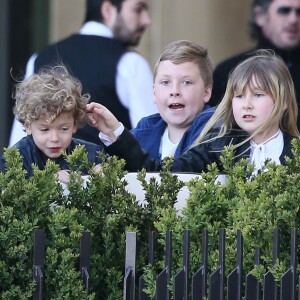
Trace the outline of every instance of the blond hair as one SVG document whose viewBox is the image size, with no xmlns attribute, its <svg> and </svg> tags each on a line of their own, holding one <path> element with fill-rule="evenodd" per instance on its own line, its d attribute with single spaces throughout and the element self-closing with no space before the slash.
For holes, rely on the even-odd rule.
<svg viewBox="0 0 300 300">
<path fill-rule="evenodd" d="M 26 79 L 16 84 L 15 89 L 14 97 L 16 101 L 14 109 L 14 113 L 17 119 L 23 124 L 27 124 L 28 125 L 41 118 L 44 118 L 45 122 L 53 122 L 62 112 L 73 112 L 76 125 L 81 127 L 85 122 L 86 110 L 86 106 L 90 98 L 88 94 L 81 95 L 82 90 L 82 86 L 78 79 L 70 75 L 66 67 L 62 65 L 59 65 L 54 67 L 44 68 L 37 74 L 34 74 Z"/>
<path fill-rule="evenodd" d="M 219 133 L 209 141 L 222 137 L 233 128 L 238 128 L 234 118 L 232 108 L 232 100 L 235 93 L 242 93 L 247 86 L 253 87 L 253 78 L 257 83 L 259 88 L 264 91 L 273 98 L 275 104 L 273 110 L 267 119 L 245 142 L 258 134 L 264 132 L 273 122 L 278 122 L 280 129 L 296 137 L 300 136 L 297 127 L 297 118 L 298 110 L 293 81 L 289 71 L 284 61 L 271 50 L 257 50 L 255 54 L 238 65 L 231 73 L 229 77 L 225 94 L 221 102 L 218 106 L 215 112 L 202 131 L 194 144 L 198 144 L 202 142 L 207 133 L 216 127 L 220 128 Z"/>
<path fill-rule="evenodd" d="M 158 68 L 160 63 L 164 61 L 170 60 L 174 64 L 181 64 L 186 62 L 190 62 L 195 63 L 198 67 L 203 81 L 205 86 L 212 86 L 213 82 L 212 76 L 213 70 L 213 66 L 206 49 L 197 44 L 187 40 L 178 40 L 167 45 L 163 50 L 155 65 L 154 70 L 154 80 L 155 80 L 157 73 Z"/>
</svg>

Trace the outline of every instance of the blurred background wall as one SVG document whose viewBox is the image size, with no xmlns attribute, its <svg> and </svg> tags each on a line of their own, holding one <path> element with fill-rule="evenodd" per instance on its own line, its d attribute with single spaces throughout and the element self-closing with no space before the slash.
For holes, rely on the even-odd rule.
<svg viewBox="0 0 300 300">
<path fill-rule="evenodd" d="M 187 39 L 196 42 L 205 47 L 209 50 L 210 56 L 215 64 L 223 59 L 248 48 L 253 44 L 249 37 L 249 30 L 248 26 L 250 18 L 250 8 L 251 0 L 230 0 L 230 1 L 218 0 L 150 0 L 150 7 L 153 22 L 151 27 L 147 31 L 138 49 L 150 62 L 153 66 L 163 47 L 170 42 L 180 39 Z M 52 42 L 56 41 L 79 29 L 83 21 L 85 0 L 51 0 L 50 3 L 51 10 L 49 40 Z"/>
<path fill-rule="evenodd" d="M 14 81 L 12 77 L 21 78 L 25 71 L 26 62 L 32 53 L 40 50 L 50 43 L 55 42 L 78 30 L 82 25 L 85 7 L 85 0 L 0 0 L 0 106 L 0 154 L 2 148 L 7 146 L 13 117 L 12 110 L 13 104 L 11 94 Z M 147 30 L 137 50 L 148 59 L 152 67 L 164 46 L 173 41 L 180 39 L 187 39 L 200 44 L 208 49 L 210 57 L 215 65 L 222 60 L 234 54 L 251 47 L 254 43 L 249 39 L 250 0 L 233 0 L 227 1 L 219 0 L 150 0 L 150 9 L 153 22 L 151 28 Z"/>
</svg>

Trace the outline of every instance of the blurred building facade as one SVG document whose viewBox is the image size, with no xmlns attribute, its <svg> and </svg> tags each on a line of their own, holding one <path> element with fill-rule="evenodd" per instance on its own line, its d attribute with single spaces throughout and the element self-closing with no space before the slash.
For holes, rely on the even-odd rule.
<svg viewBox="0 0 300 300">
<path fill-rule="evenodd" d="M 13 116 L 12 112 L 13 102 L 11 98 L 12 87 L 16 79 L 22 79 L 27 61 L 31 54 L 42 49 L 49 44 L 57 41 L 80 29 L 83 21 L 85 0 L 1 0 L 0 5 L 0 100 L 1 104 L 0 115 L 0 154 L 3 147 L 7 147 Z M 163 47 L 174 40 L 187 39 L 198 43 L 207 48 L 215 65 L 222 60 L 236 53 L 249 48 L 253 43 L 249 37 L 250 4 L 252 0 L 232 0 L 228 1 L 220 0 L 150 0 L 150 9 L 153 23 L 144 36 L 138 49 L 149 61 L 153 67 Z"/>
</svg>

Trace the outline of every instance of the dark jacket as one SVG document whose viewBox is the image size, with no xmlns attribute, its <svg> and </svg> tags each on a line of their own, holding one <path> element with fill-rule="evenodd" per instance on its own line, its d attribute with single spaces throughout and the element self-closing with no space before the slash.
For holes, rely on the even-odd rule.
<svg viewBox="0 0 300 300">
<path fill-rule="evenodd" d="M 129 130 L 131 126 L 128 109 L 122 105 L 117 95 L 116 88 L 116 76 L 118 63 L 123 54 L 128 51 L 126 47 L 117 41 L 113 39 L 100 36 L 75 34 L 55 44 L 49 46 L 44 50 L 39 53 L 35 61 L 34 68 L 35 74 L 43 67 L 57 65 L 63 63 L 70 71 L 72 75 L 79 79 L 82 84 L 83 89 L 83 93 L 89 93 L 91 97 L 90 101 L 100 103 L 107 107 Z M 86 140 L 94 143 L 98 143 L 98 131 L 90 126 L 86 126 L 78 129 L 74 137 Z"/>
<path fill-rule="evenodd" d="M 223 168 L 220 157 L 225 146 L 232 145 L 236 145 L 244 141 L 249 135 L 245 132 L 239 129 L 234 129 L 222 138 L 217 139 L 212 142 L 204 143 L 198 145 L 192 148 L 179 157 L 175 158 L 170 170 L 173 172 L 183 172 L 200 173 L 203 171 L 207 171 L 207 166 L 213 163 L 216 163 L 221 173 L 223 172 Z M 106 148 L 107 152 L 111 155 L 116 155 L 126 160 L 126 169 L 131 172 L 135 172 L 144 168 L 148 171 L 159 171 L 162 167 L 161 161 L 151 159 L 150 155 L 141 149 L 138 142 L 129 131 L 125 129 L 121 136 L 113 144 Z M 249 158 L 250 154 L 250 140 L 235 149 L 235 157 L 233 162 L 234 164 L 242 158 Z M 293 137 L 283 131 L 284 141 L 284 147 L 280 159 L 281 163 L 285 165 L 284 156 L 292 157 L 291 146 L 291 141 Z M 206 138 L 208 139 L 216 135 L 217 131 L 209 134 Z"/>
<path fill-rule="evenodd" d="M 46 162 L 49 158 L 41 151 L 37 147 L 31 135 L 27 135 L 14 145 L 19 151 L 23 158 L 23 162 L 24 168 L 28 173 L 28 177 L 31 177 L 33 175 L 32 164 L 36 164 L 41 171 L 45 168 Z M 71 154 L 74 149 L 77 145 L 84 145 L 87 153 L 89 162 L 99 164 L 101 161 L 99 157 L 99 153 L 104 147 L 84 141 L 73 138 L 71 143 L 66 150 L 66 154 Z M 67 161 L 61 156 L 58 158 L 52 160 L 56 162 L 55 163 L 59 164 L 61 170 L 68 169 L 69 165 Z M 2 172 L 5 168 L 5 160 L 3 156 L 1 159 L 1 167 Z"/>
<path fill-rule="evenodd" d="M 150 154 L 152 158 L 156 159 L 160 159 L 159 149 L 161 143 L 161 139 L 168 124 L 161 118 L 160 114 L 155 114 L 141 119 L 136 128 L 134 128 L 131 132 L 139 142 L 142 148 Z M 196 117 L 189 128 L 185 132 L 176 149 L 174 157 L 178 157 L 191 146 L 198 136 L 214 112 L 216 108 L 212 108 L 208 105 L 205 105 L 203 111 L 199 114 Z"/>
<path fill-rule="evenodd" d="M 213 75 L 213 82 L 214 82 L 210 104 L 214 106 L 215 105 L 219 104 L 223 97 L 225 92 L 228 78 L 229 74 L 232 70 L 235 67 L 241 62 L 246 59 L 250 57 L 254 50 L 259 49 L 272 49 L 277 55 L 281 56 L 287 65 L 292 76 L 296 92 L 296 97 L 299 108 L 300 106 L 300 47 L 296 49 L 288 51 L 279 49 L 274 46 L 270 41 L 262 37 L 261 37 L 256 47 L 255 48 L 242 53 L 232 57 L 220 63 L 216 68 Z M 300 117 L 298 114 L 298 128 L 300 131 Z"/>
</svg>

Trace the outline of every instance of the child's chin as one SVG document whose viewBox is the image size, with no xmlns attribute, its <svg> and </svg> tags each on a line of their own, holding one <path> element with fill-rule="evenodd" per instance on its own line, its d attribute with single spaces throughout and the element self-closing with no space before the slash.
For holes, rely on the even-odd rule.
<svg viewBox="0 0 300 300">
<path fill-rule="evenodd" d="M 53 152 L 47 153 L 44 154 L 49 158 L 53 159 L 57 158 L 61 156 L 61 151 L 57 152 Z"/>
</svg>

